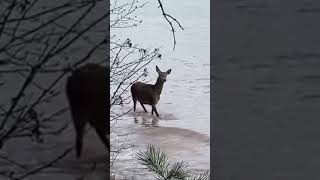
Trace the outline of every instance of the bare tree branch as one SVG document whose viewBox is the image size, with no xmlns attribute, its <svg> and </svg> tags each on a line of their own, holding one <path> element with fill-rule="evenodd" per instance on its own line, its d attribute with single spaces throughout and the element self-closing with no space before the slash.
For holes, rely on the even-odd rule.
<svg viewBox="0 0 320 180">
<path fill-rule="evenodd" d="M 111 12 L 97 12 L 98 8 L 105 5 L 104 0 L 65 0 L 54 3 L 50 1 L 28 0 L 1 0 L 0 17 L 0 76 L 4 77 L 0 82 L 0 86 L 3 94 L 8 91 L 12 82 L 6 80 L 16 76 L 17 80 L 17 89 L 11 90 L 10 96 L 6 101 L 2 101 L 0 105 L 0 147 L 6 146 L 8 141 L 12 141 L 18 138 L 22 140 L 29 140 L 34 141 L 36 145 L 46 142 L 46 137 L 51 136 L 59 136 L 69 127 L 70 121 L 61 118 L 67 111 L 69 107 L 59 107 L 62 109 L 47 109 L 45 105 L 57 101 L 65 91 L 61 91 L 60 85 L 64 82 L 65 77 L 76 68 L 86 62 L 98 62 L 102 61 L 93 55 L 96 53 L 107 52 L 106 37 L 106 30 L 101 31 L 101 28 L 109 18 Z M 46 169 L 51 167 L 66 156 L 72 149 L 66 147 L 65 151 L 52 160 L 48 160 L 40 164 L 35 164 L 31 165 L 27 162 L 10 157 L 6 155 L 0 156 L 0 163 L 4 163 L 14 168 L 12 171 L 8 168 L 0 172 L 1 176 L 11 179 L 24 179 L 29 178 Z M 50 75 L 47 81 L 42 79 L 45 75 Z M 66 21 L 66 19 L 75 19 L 71 21 Z M 104 65 L 108 62 L 104 59 Z"/>
<path fill-rule="evenodd" d="M 176 40 L 175 31 L 172 21 L 176 23 L 183 31 L 184 29 L 180 23 L 177 19 L 173 17 L 169 14 L 166 13 L 163 7 L 161 0 L 158 0 L 159 6 L 161 8 L 162 14 L 165 19 L 169 24 L 171 28 L 171 30 L 173 34 L 173 51 L 175 48 L 176 44 Z"/>
</svg>

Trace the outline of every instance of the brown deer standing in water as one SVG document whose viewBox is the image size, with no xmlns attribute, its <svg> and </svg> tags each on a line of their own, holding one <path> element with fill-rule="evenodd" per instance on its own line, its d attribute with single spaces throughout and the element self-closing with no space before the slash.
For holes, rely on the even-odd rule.
<svg viewBox="0 0 320 180">
<path fill-rule="evenodd" d="M 66 93 L 69 103 L 73 120 L 74 127 L 76 132 L 76 148 L 77 158 L 81 157 L 82 148 L 83 140 L 84 133 L 87 122 L 94 128 L 97 134 L 105 146 L 110 152 L 110 146 L 109 141 L 105 136 L 110 134 L 110 132 L 108 124 L 110 124 L 108 112 L 109 112 L 108 105 L 107 94 L 108 96 L 107 88 L 107 84 L 109 81 L 109 77 L 108 68 L 95 64 L 87 64 L 73 71 L 72 75 L 67 79 L 66 88 Z"/>
<path fill-rule="evenodd" d="M 156 108 L 156 104 L 158 103 L 163 88 L 163 84 L 165 83 L 167 75 L 171 73 L 171 69 L 170 69 L 165 72 L 160 71 L 160 70 L 157 65 L 156 67 L 156 71 L 157 71 L 159 76 L 158 77 L 156 82 L 154 85 L 150 84 L 146 84 L 141 82 L 137 82 L 132 85 L 131 88 L 131 92 L 134 105 L 134 112 L 136 109 L 136 103 L 138 100 L 146 113 L 147 111 L 143 104 L 147 104 L 152 106 L 152 116 L 154 111 L 158 118 L 160 116 L 159 115 Z"/>
</svg>

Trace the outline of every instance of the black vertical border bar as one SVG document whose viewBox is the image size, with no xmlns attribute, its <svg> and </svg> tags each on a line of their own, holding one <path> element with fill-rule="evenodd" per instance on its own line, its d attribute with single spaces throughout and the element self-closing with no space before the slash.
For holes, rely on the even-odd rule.
<svg viewBox="0 0 320 180">
<path fill-rule="evenodd" d="M 214 122 L 215 116 L 214 111 L 215 95 L 214 86 L 215 88 L 214 73 L 215 75 L 214 66 L 214 60 L 215 48 L 214 48 L 216 44 L 214 44 L 215 37 L 217 34 L 215 30 L 215 22 L 216 20 L 215 15 L 217 15 L 216 9 L 217 9 L 215 5 L 217 0 L 212 0 L 214 1 L 210 1 L 210 175 L 211 179 L 213 179 L 215 171 L 215 166 L 214 161 L 215 157 L 215 148 L 214 144 L 215 140 L 214 127 L 215 120 Z"/>
<path fill-rule="evenodd" d="M 211 179 L 215 178 L 215 172 L 216 174 L 215 167 L 215 137 L 215 120 L 217 117 L 214 111 L 215 107 L 215 102 L 216 104 L 215 97 L 216 93 L 215 92 L 215 77 L 216 73 L 215 68 L 215 60 L 214 56 L 217 49 L 216 50 L 217 45 L 216 36 L 218 35 L 217 28 L 219 27 L 216 27 L 218 18 L 217 17 L 219 14 L 219 9 L 216 5 L 218 0 L 212 0 L 214 1 L 210 1 L 210 175 Z"/>
<path fill-rule="evenodd" d="M 106 84 L 107 88 L 107 98 L 108 108 L 106 113 L 108 113 L 108 119 L 106 120 L 106 124 L 108 128 L 109 126 L 109 139 L 110 137 L 110 0 L 106 0 L 106 11 L 109 12 L 109 15 L 107 19 L 106 20 L 106 47 L 107 73 L 106 72 L 107 78 L 106 77 L 107 82 Z M 107 155 L 106 159 L 106 163 L 107 179 L 110 179 L 110 151 L 109 153 L 107 149 L 106 152 L 107 152 L 106 155 Z M 110 141 L 109 142 L 110 144 Z"/>
</svg>

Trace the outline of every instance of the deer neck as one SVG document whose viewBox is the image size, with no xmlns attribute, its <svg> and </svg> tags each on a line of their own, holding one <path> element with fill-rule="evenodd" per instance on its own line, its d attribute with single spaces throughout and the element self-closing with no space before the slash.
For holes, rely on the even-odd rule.
<svg viewBox="0 0 320 180">
<path fill-rule="evenodd" d="M 154 89 L 157 94 L 160 95 L 162 91 L 164 82 L 160 80 L 159 76 L 154 86 Z"/>
</svg>

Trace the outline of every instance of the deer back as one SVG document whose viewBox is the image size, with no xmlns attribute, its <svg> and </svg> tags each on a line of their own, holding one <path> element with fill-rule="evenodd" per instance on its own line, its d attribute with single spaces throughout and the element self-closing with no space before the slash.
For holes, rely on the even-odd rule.
<svg viewBox="0 0 320 180">
<path fill-rule="evenodd" d="M 157 103 L 159 99 L 159 95 L 154 89 L 154 85 L 142 83 L 143 82 L 137 82 L 133 84 L 131 88 L 131 92 L 134 99 L 135 98 L 140 102 L 144 104 L 151 104 L 149 105 L 155 104 Z"/>
</svg>

